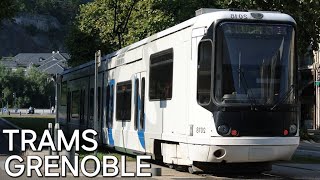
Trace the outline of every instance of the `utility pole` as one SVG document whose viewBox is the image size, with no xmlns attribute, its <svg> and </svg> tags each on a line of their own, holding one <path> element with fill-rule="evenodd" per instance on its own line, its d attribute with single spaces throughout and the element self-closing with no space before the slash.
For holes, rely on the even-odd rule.
<svg viewBox="0 0 320 180">
<path fill-rule="evenodd" d="M 15 103 L 16 99 L 16 93 L 14 91 L 13 96 L 13 107 L 15 110 L 16 106 L 16 101 Z"/>
<path fill-rule="evenodd" d="M 316 116 L 315 115 L 314 129 L 319 130 L 320 128 L 320 55 L 318 50 L 315 54 L 314 59 L 315 62 L 314 63 L 315 82 L 315 97 L 316 101 L 315 104 L 315 108 L 314 108 Z"/>
<path fill-rule="evenodd" d="M 99 49 L 95 54 L 95 78 L 94 95 L 94 129 L 98 134 L 96 137 L 95 135 L 95 139 L 97 142 L 99 138 L 98 138 L 99 134 L 98 127 L 98 69 L 101 65 L 101 52 Z M 97 150 L 95 150 L 95 157 L 97 154 Z"/>
<path fill-rule="evenodd" d="M 55 124 L 59 123 L 58 122 L 59 117 L 57 116 L 59 115 L 58 111 L 59 107 L 58 103 L 59 103 L 58 99 L 60 96 L 60 87 L 61 79 L 61 75 L 57 74 L 54 76 L 55 88 Z"/>
<path fill-rule="evenodd" d="M 1 114 L 3 114 L 3 109 L 4 107 L 3 102 L 4 94 L 5 93 L 1 92 L 1 105 L 2 103 L 1 110 Z"/>
</svg>

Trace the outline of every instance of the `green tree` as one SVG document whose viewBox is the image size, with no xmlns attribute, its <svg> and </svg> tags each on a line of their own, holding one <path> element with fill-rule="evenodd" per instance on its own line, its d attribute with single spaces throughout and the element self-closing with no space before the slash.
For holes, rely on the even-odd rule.
<svg viewBox="0 0 320 180">
<path fill-rule="evenodd" d="M 320 28 L 319 30 L 320 20 L 319 18 L 320 14 L 320 1 L 310 0 L 292 0 L 288 1 L 284 0 L 220 0 L 221 7 L 231 7 L 245 9 L 251 9 L 264 10 L 277 11 L 289 14 L 296 20 L 297 24 L 297 35 L 298 41 L 297 39 L 299 54 L 301 56 L 306 53 L 307 49 L 311 44 L 313 50 L 318 50 L 318 44 L 320 40 Z"/>
<path fill-rule="evenodd" d="M 69 63 L 72 66 L 80 64 L 84 61 L 88 61 L 93 59 L 94 53 L 97 49 L 92 50 L 92 48 L 100 48 L 104 54 L 106 54 L 140 40 L 165 28 L 173 24 L 171 17 L 166 16 L 165 13 L 160 10 L 153 9 L 153 5 L 156 0 L 95 0 L 95 1 L 80 6 L 79 14 L 76 18 L 75 26 L 76 28 L 72 30 L 68 37 L 69 37 L 66 44 L 71 56 Z M 79 62 L 78 60 L 81 53 L 81 59 Z M 79 52 L 79 54 L 73 53 L 75 52 Z M 84 37 L 79 37 L 80 34 Z M 87 41 L 81 41 L 82 39 Z"/>
<path fill-rule="evenodd" d="M 68 65 L 71 66 L 76 66 L 84 63 L 94 59 L 94 53 L 99 49 L 103 51 L 101 52 L 111 52 L 106 50 L 109 46 L 105 44 L 100 40 L 99 36 L 82 32 L 75 26 L 75 27 L 71 28 L 67 37 L 65 43 L 68 48 L 68 50 L 71 55 L 71 60 L 68 61 Z"/>
<path fill-rule="evenodd" d="M 26 72 L 22 69 L 18 69 L 13 72 L 11 70 L 7 69 L 0 64 L 0 91 L 5 95 L 2 98 L 3 103 L 6 104 L 8 103 L 9 107 L 14 107 L 14 106 L 19 108 L 33 106 L 38 108 L 43 107 L 49 108 L 50 102 L 49 97 L 54 97 L 54 85 L 49 75 L 46 74 L 39 71 L 35 68 L 31 68 Z"/>
<path fill-rule="evenodd" d="M 286 13 L 293 16 L 297 23 L 297 40 L 299 55 L 305 54 L 309 45 L 311 45 L 313 50 L 317 50 L 320 39 L 319 33 L 320 15 L 319 1 L 309 0 L 293 0 L 289 1 L 283 0 L 220 0 L 216 1 L 212 0 L 144 0 L 137 1 L 133 0 L 95 0 L 95 1 L 81 6 L 76 21 L 75 25 L 79 32 L 83 33 L 84 37 L 90 37 L 91 41 L 84 41 L 80 42 L 81 38 L 74 36 L 69 36 L 71 40 L 75 38 L 79 41 L 73 41 L 67 45 L 68 49 L 77 48 L 84 50 L 88 48 L 90 56 L 85 53 L 81 53 L 83 58 L 80 62 L 75 58 L 77 55 L 71 51 L 71 65 L 76 65 L 86 61 L 92 60 L 93 54 L 97 49 L 91 49 L 91 47 L 97 48 L 101 46 L 105 47 L 103 53 L 106 54 L 121 47 L 125 46 L 142 39 L 152 34 L 184 21 L 195 16 L 195 10 L 202 8 L 219 8 L 226 9 L 230 8 L 247 9 L 278 11 Z"/>
<path fill-rule="evenodd" d="M 311 44 L 313 50 L 317 50 L 320 39 L 320 31 L 319 27 L 320 23 L 320 19 L 318 18 L 320 15 L 320 1 L 308 0 L 240 0 L 221 0 L 215 1 L 211 0 L 183 0 L 170 0 L 172 1 L 164 0 L 158 0 L 155 5 L 159 9 L 165 12 L 174 19 L 175 24 L 182 22 L 187 19 L 193 17 L 196 10 L 203 7 L 210 8 L 218 8 L 227 9 L 232 8 L 248 10 L 254 9 L 255 10 L 272 11 L 276 11 L 286 13 L 292 16 L 296 20 L 297 24 L 297 39 L 299 55 L 301 56 L 306 53 L 307 49 Z"/>
<path fill-rule="evenodd" d="M 13 17 L 16 12 L 17 7 L 15 3 L 15 0 L 1 0 L 0 3 L 0 22 L 4 19 L 10 18 Z"/>
</svg>

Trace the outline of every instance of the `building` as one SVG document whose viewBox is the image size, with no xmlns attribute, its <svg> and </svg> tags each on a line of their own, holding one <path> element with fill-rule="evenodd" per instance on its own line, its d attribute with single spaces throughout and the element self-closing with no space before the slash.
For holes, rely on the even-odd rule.
<svg viewBox="0 0 320 180">
<path fill-rule="evenodd" d="M 4 58 L 0 61 L 5 67 L 9 68 L 14 71 L 19 68 L 22 68 L 27 69 L 33 66 L 37 68 L 41 71 L 49 74 L 53 74 L 62 73 L 68 66 L 67 67 L 67 62 L 70 58 L 69 54 L 65 53 L 61 53 L 58 51 L 54 51 L 51 53 L 20 53 L 15 56 L 11 58 Z"/>
<path fill-rule="evenodd" d="M 308 129 L 320 130 L 320 73 L 320 51 L 315 51 L 305 55 L 302 61 L 300 61 L 299 68 L 300 75 L 299 86 L 299 91 L 301 106 L 301 127 Z"/>
</svg>

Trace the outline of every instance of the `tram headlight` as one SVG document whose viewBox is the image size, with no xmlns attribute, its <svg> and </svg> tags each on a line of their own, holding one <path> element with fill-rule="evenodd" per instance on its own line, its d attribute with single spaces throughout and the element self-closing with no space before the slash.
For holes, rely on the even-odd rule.
<svg viewBox="0 0 320 180">
<path fill-rule="evenodd" d="M 292 134 L 296 134 L 297 130 L 297 126 L 295 124 L 291 124 L 293 125 L 290 125 L 289 129 L 289 133 Z"/>
<path fill-rule="evenodd" d="M 217 129 L 219 133 L 219 134 L 224 135 L 228 135 L 230 133 L 230 129 L 229 126 L 225 125 L 219 125 Z"/>
</svg>

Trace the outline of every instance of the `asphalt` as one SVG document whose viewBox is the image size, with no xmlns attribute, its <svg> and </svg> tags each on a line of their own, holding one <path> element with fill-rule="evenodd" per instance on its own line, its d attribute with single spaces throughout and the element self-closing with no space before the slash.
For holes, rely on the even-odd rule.
<svg viewBox="0 0 320 180">
<path fill-rule="evenodd" d="M 313 141 L 313 143 L 306 141 L 301 141 L 295 153 L 297 155 L 303 156 L 314 157 L 320 158 L 320 143 L 314 143 Z"/>
<path fill-rule="evenodd" d="M 14 137 L 14 151 L 9 151 L 9 144 L 8 134 L 4 134 L 3 131 L 5 129 L 19 129 L 18 127 L 5 120 L 2 118 L 0 118 L 0 155 L 6 155 L 19 154 L 22 152 L 20 151 L 21 137 L 17 134 L 16 134 L 12 137 Z"/>
</svg>

